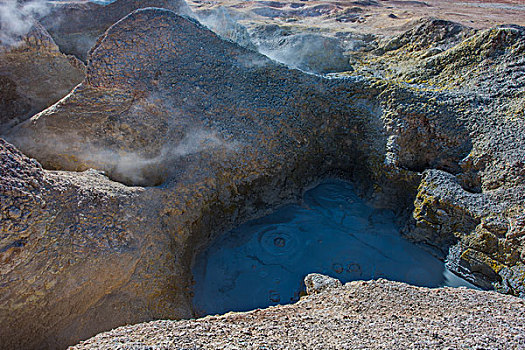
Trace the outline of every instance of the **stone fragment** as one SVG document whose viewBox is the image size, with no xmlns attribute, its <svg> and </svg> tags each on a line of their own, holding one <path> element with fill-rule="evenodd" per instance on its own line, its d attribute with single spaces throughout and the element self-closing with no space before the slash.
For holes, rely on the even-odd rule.
<svg viewBox="0 0 525 350">
<path fill-rule="evenodd" d="M 312 273 L 307 275 L 304 279 L 304 283 L 306 287 L 306 292 L 310 295 L 321 292 L 329 288 L 334 288 L 342 286 L 342 282 L 337 279 L 324 275 L 316 273 Z"/>
</svg>

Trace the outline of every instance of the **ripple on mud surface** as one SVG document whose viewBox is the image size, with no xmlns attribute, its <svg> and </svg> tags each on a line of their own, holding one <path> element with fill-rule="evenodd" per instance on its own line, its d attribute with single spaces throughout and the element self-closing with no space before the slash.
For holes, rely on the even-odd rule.
<svg viewBox="0 0 525 350">
<path fill-rule="evenodd" d="M 243 311 L 271 305 L 288 303 L 298 300 L 303 289 L 302 282 L 305 275 L 312 272 L 318 272 L 338 278 L 343 282 L 383 278 L 429 287 L 471 285 L 452 274 L 445 268 L 443 263 L 419 247 L 402 238 L 394 222 L 393 211 L 375 209 L 359 198 L 351 184 L 338 180 L 330 180 L 305 193 L 302 204 L 283 206 L 268 216 L 248 222 L 225 234 L 210 245 L 208 249 L 197 256 L 193 271 L 195 283 L 194 290 L 194 306 L 199 315 L 222 313 L 229 311 Z"/>
</svg>

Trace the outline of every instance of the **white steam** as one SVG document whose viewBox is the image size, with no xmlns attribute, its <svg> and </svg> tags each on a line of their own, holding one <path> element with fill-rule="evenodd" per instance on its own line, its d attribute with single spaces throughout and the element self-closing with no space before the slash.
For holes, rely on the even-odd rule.
<svg viewBox="0 0 525 350">
<path fill-rule="evenodd" d="M 211 11 L 196 13 L 196 18 L 199 22 L 224 39 L 229 40 L 249 49 L 255 50 L 256 48 L 252 42 L 246 27 L 237 22 L 242 18 L 242 14 L 231 9 L 221 6 Z"/>
<path fill-rule="evenodd" d="M 119 178 L 129 183 L 136 184 L 142 184 L 151 183 L 151 180 L 147 178 L 154 172 L 164 166 L 168 165 L 174 161 L 183 157 L 220 148 L 231 150 L 233 147 L 217 137 L 217 135 L 209 131 L 199 129 L 188 132 L 178 144 L 168 144 L 164 145 L 159 154 L 152 158 L 144 158 L 133 152 L 119 152 L 104 150 L 97 152 L 90 152 L 83 155 L 82 158 L 91 163 L 99 163 L 97 162 L 109 163 L 113 168 L 112 172 L 114 177 Z"/>
<path fill-rule="evenodd" d="M 96 169 L 105 173 L 112 179 L 126 184 L 148 186 L 160 184 L 172 174 L 186 157 L 190 157 L 195 155 L 209 153 L 219 149 L 227 152 L 234 151 L 238 145 L 234 142 L 226 142 L 211 131 L 202 129 L 191 129 L 184 132 L 184 137 L 177 142 L 168 142 L 162 146 L 155 156 L 149 157 L 145 156 L 139 152 L 114 149 L 95 144 L 74 133 L 62 134 L 60 140 L 51 137 L 42 143 L 35 144 L 34 139 L 27 137 L 19 137 L 11 138 L 6 138 L 22 149 L 31 149 L 38 154 L 43 148 L 50 152 L 44 155 L 40 154 L 45 167 L 46 159 L 53 159 L 55 154 L 67 157 L 61 160 L 61 170 L 80 170 L 85 167 Z"/>
<path fill-rule="evenodd" d="M 187 164 L 192 164 L 199 167 L 201 163 L 200 156 L 208 157 L 216 152 L 225 153 L 236 152 L 241 144 L 234 141 L 225 141 L 214 132 L 200 128 L 185 130 L 183 138 L 175 142 L 166 142 L 155 155 L 146 156 L 143 152 L 111 148 L 96 144 L 75 133 L 60 134 L 60 138 L 51 137 L 35 142 L 34 138 L 26 136 L 14 136 L 6 135 L 2 136 L 17 147 L 34 156 L 42 163 L 44 167 L 48 166 L 54 169 L 65 170 L 70 171 L 83 171 L 90 168 L 103 172 L 111 179 L 128 185 L 151 186 L 158 185 L 179 171 L 184 170 Z"/>
<path fill-rule="evenodd" d="M 250 22 L 250 18 L 246 14 L 221 6 L 211 10 L 199 11 L 196 16 L 199 21 L 222 38 L 236 43 L 244 47 L 268 57 L 272 60 L 282 63 L 290 67 L 314 73 L 328 73 L 352 70 L 349 60 L 344 54 L 344 50 L 341 39 L 316 33 L 304 33 L 294 34 L 291 30 L 282 28 L 276 24 L 265 25 L 245 24 Z M 244 57 L 239 60 L 240 64 L 247 68 L 259 67 L 268 64 L 269 60 L 258 59 L 254 56 L 250 58 Z"/>
<path fill-rule="evenodd" d="M 29 33 L 35 22 L 33 17 L 45 16 L 50 10 L 50 4 L 44 0 L 31 0 L 27 1 L 13 0 L 0 0 L 0 42 L 2 45 L 9 46 L 17 45 L 22 37 Z"/>
<path fill-rule="evenodd" d="M 344 54 L 344 49 L 342 48 L 338 39 L 317 34 L 305 33 L 307 34 L 300 34 L 277 36 L 268 40 L 264 38 L 258 42 L 258 48 L 260 53 L 278 62 L 280 62 L 292 68 L 300 69 L 308 72 L 325 74 L 326 73 L 339 72 L 352 70 L 349 60 Z"/>
</svg>

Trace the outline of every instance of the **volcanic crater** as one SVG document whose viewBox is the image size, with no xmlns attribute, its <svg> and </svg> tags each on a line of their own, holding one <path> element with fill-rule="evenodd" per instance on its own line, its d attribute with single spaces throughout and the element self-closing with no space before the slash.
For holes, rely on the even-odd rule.
<svg viewBox="0 0 525 350">
<path fill-rule="evenodd" d="M 210 10 L 192 13 L 184 2 L 117 1 L 105 6 L 87 2 L 54 4 L 53 11 L 40 18 L 17 46 L 1 46 L 0 62 L 27 62 L 31 54 L 68 68 L 67 79 L 60 80 L 61 88 L 71 91 L 61 99 L 35 100 L 31 89 L 13 89 L 24 79 L 9 70 L 7 88 L 0 91 L 3 103 L 0 194 L 2 208 L 0 246 L 0 348 L 60 348 L 122 325 L 160 319 L 193 318 L 208 301 L 204 314 L 249 309 L 299 300 L 295 305 L 267 309 L 262 313 L 283 312 L 320 300 L 315 312 L 343 307 L 336 293 L 364 298 L 366 288 L 387 297 L 439 303 L 458 295 L 457 318 L 486 312 L 489 326 L 491 300 L 498 300 L 493 330 L 505 326 L 497 321 L 503 309 L 518 331 L 507 329 L 502 344 L 522 346 L 525 287 L 525 94 L 525 28 L 513 24 L 481 29 L 430 17 L 411 22 L 402 33 L 381 38 L 344 34 L 318 39 L 316 35 L 240 16 L 236 21 L 222 9 L 216 12 L 223 22 L 211 21 Z M 423 286 L 463 285 L 502 293 L 444 289 L 419 289 L 383 280 L 346 284 L 309 276 L 310 294 L 302 299 L 301 279 L 312 271 L 347 280 L 387 278 Z M 251 251 L 238 253 L 241 241 L 250 244 L 251 237 L 278 256 L 295 244 L 303 246 L 281 261 L 263 260 Z M 237 280 L 246 265 L 260 273 L 247 278 L 241 290 L 229 296 L 232 305 L 217 297 L 221 289 L 234 289 L 228 278 Z M 60 13 L 102 14 L 89 29 L 85 20 L 53 25 L 51 14 Z M 279 284 L 263 291 L 267 304 L 241 300 L 244 295 L 257 296 L 255 281 Z M 337 22 L 338 5 L 314 6 L 315 16 Z M 283 229 L 282 222 L 298 223 L 292 236 L 265 234 L 269 224 Z M 401 266 L 384 275 L 396 258 L 419 270 L 399 277 Z M 275 56 L 279 41 L 287 48 L 301 47 L 299 60 L 291 62 L 297 53 Z M 109 347 L 104 334 L 80 346 Z M 318 64 L 331 51 L 345 65 Z M 198 327 L 214 318 L 181 322 L 180 327 Z M 135 331 L 140 346 L 161 345 Z M 280 7 L 269 1 L 266 9 L 279 18 Z M 322 42 L 309 52 L 302 47 L 309 41 Z M 325 229 L 337 221 L 341 236 Z M 255 313 L 238 314 L 241 325 Z M 39 80 L 46 81 L 48 72 L 38 69 Z M 240 255 L 256 262 L 241 266 Z M 202 258 L 207 248 L 220 254 Z M 267 265 L 280 266 L 291 279 Z M 316 267 L 315 255 L 328 264 Z M 166 348 L 182 346 L 172 339 Z M 267 12 L 253 11 L 257 16 L 269 17 Z M 193 284 L 198 275 L 207 282 Z M 278 40 L 261 37 L 271 32 Z M 237 316 L 220 317 L 216 324 Z M 296 241 L 309 236 L 310 243 Z M 158 327 L 168 330 L 171 322 Z M 380 256 L 390 259 L 382 265 Z"/>
</svg>

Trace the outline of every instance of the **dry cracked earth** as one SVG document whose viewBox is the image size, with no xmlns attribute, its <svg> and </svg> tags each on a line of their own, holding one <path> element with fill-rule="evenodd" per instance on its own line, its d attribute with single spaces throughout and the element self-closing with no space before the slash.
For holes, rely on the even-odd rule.
<svg viewBox="0 0 525 350">
<path fill-rule="evenodd" d="M 61 349 L 84 340 L 77 348 L 138 349 L 161 348 L 335 348 L 363 349 L 380 348 L 525 349 L 525 13 L 525 3 L 519 0 L 407 1 L 221 1 L 119 0 L 108 4 L 85 1 L 7 1 L 0 4 L 0 349 Z M 394 210 L 405 237 L 429 250 L 452 271 L 484 290 L 418 288 L 384 280 L 353 283 L 322 289 L 325 278 L 296 304 L 193 320 L 191 264 L 196 253 L 229 229 L 299 199 L 302 192 L 322 179 L 335 176 L 351 181 L 365 198 L 378 207 Z"/>
</svg>

